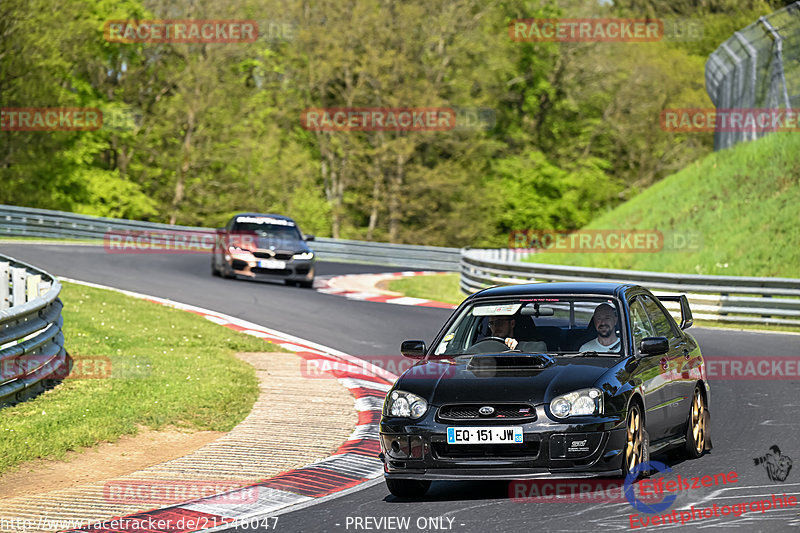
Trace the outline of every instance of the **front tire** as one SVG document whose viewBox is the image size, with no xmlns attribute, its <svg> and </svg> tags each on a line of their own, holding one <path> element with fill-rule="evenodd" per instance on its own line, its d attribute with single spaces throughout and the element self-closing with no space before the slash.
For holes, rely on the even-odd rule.
<svg viewBox="0 0 800 533">
<path fill-rule="evenodd" d="M 684 448 L 684 456 L 689 459 L 695 459 L 700 457 L 707 447 L 707 441 L 709 437 L 707 424 L 708 420 L 708 412 L 703 394 L 698 386 L 695 388 L 686 431 L 686 442 Z"/>
<path fill-rule="evenodd" d="M 410 499 L 420 498 L 424 496 L 430 487 L 431 481 L 426 481 L 403 479 L 389 479 L 385 479 L 387 487 L 391 494 L 399 498 Z"/>
<path fill-rule="evenodd" d="M 234 279 L 235 275 L 231 266 L 227 261 L 223 261 L 220 271 L 221 277 L 225 279 Z"/>
<path fill-rule="evenodd" d="M 628 413 L 626 424 L 626 434 L 625 445 L 623 449 L 622 476 L 624 477 L 630 474 L 641 464 L 648 461 L 647 452 L 647 443 L 646 432 L 644 426 L 644 420 L 641 408 L 638 403 L 632 403 Z"/>
</svg>

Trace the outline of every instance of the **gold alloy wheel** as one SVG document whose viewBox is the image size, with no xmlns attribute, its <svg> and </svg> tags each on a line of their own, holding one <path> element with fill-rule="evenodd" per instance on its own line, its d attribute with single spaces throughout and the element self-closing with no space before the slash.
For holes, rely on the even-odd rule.
<svg viewBox="0 0 800 533">
<path fill-rule="evenodd" d="M 627 473 L 631 473 L 642 461 L 643 451 L 643 431 L 641 423 L 641 413 L 638 405 L 633 404 L 628 415 L 626 438 L 625 457 L 624 456 Z"/>
<path fill-rule="evenodd" d="M 691 415 L 691 428 L 696 454 L 702 454 L 705 447 L 706 430 L 705 423 L 705 407 L 703 397 L 699 389 L 695 389 L 692 406 Z"/>
</svg>

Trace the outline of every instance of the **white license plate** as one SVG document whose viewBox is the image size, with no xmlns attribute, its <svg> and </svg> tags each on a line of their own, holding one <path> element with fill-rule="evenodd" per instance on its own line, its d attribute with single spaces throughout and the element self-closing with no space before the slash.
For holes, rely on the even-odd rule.
<svg viewBox="0 0 800 533">
<path fill-rule="evenodd" d="M 447 444 L 523 444 L 523 428 L 518 426 L 516 427 L 447 427 Z"/>
<path fill-rule="evenodd" d="M 284 261 L 268 260 L 259 260 L 257 265 L 261 268 L 274 269 L 285 269 L 286 264 Z"/>
</svg>

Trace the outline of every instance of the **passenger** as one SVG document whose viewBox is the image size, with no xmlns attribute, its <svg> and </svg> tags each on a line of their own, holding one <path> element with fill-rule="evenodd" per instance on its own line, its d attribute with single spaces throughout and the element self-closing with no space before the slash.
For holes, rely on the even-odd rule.
<svg viewBox="0 0 800 533">
<path fill-rule="evenodd" d="M 547 352 L 547 346 L 545 342 L 541 341 L 525 341 L 519 342 L 512 337 L 516 322 L 514 318 L 510 316 L 491 316 L 489 319 L 489 328 L 492 336 L 503 338 L 506 345 L 512 350 L 517 349 L 526 353 L 534 353 Z"/>
<path fill-rule="evenodd" d="M 581 352 L 587 351 L 606 352 L 618 352 L 620 347 L 621 340 L 617 337 L 616 332 L 617 319 L 616 312 L 613 306 L 607 303 L 603 303 L 598 305 L 594 312 L 593 317 L 595 328 L 598 334 L 597 338 L 591 340 L 587 342 L 580 347 Z"/>
</svg>

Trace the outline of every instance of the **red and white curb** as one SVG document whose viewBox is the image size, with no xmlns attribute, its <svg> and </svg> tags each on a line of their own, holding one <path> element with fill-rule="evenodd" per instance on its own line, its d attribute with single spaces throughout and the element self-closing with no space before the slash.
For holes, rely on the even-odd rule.
<svg viewBox="0 0 800 533">
<path fill-rule="evenodd" d="M 331 348 L 214 311 L 157 297 L 67 278 L 58 278 L 64 281 L 113 291 L 200 315 L 213 322 L 239 332 L 255 336 L 294 352 L 309 364 L 313 360 L 315 371 L 332 374 L 354 397 L 358 420 L 355 430 L 332 456 L 304 467 L 279 474 L 269 479 L 225 493 L 188 502 L 89 524 L 69 532 L 124 533 L 135 531 L 161 531 L 152 529 L 153 524 L 171 524 L 170 533 L 179 533 L 203 530 L 270 513 L 350 489 L 381 476 L 383 472 L 383 464 L 379 459 L 378 426 L 384 397 L 397 376 L 370 363 Z M 230 501 L 237 501 L 249 502 L 233 506 Z"/>
<path fill-rule="evenodd" d="M 376 278 L 376 281 L 390 280 L 404 277 L 426 275 L 438 275 L 442 272 L 426 271 L 404 271 L 377 275 L 373 274 L 354 274 L 338 276 L 317 281 L 314 288 L 319 292 L 345 297 L 349 299 L 403 305 L 454 309 L 458 306 L 432 300 L 402 296 L 388 295 L 378 291 L 373 292 L 348 289 L 337 285 L 347 286 L 352 284 L 347 282 L 367 277 Z"/>
</svg>

